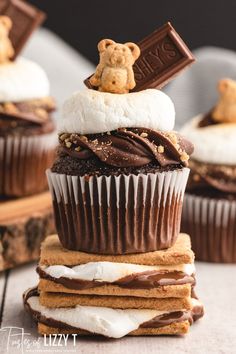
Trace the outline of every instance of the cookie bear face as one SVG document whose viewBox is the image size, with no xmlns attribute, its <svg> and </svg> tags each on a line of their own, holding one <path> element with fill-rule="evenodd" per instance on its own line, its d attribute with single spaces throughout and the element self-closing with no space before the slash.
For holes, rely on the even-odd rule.
<svg viewBox="0 0 236 354">
<path fill-rule="evenodd" d="M 117 43 L 109 39 L 104 39 L 98 43 L 98 48 L 100 55 L 100 56 L 104 63 L 110 66 L 117 67 L 127 67 L 133 65 L 136 59 L 139 57 L 140 53 L 139 47 L 135 44 L 130 42 L 123 44 Z"/>
</svg>

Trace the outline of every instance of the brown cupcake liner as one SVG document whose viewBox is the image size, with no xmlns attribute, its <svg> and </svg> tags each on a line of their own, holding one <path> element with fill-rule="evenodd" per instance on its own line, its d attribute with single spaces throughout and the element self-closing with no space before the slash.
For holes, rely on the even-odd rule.
<svg viewBox="0 0 236 354">
<path fill-rule="evenodd" d="M 184 199 L 181 231 L 188 233 L 191 237 L 192 245 L 197 260 L 213 262 L 232 263 L 236 263 L 236 201 L 223 200 L 223 199 L 218 200 L 210 198 L 186 194 Z"/>
<path fill-rule="evenodd" d="M 51 166 L 55 157 L 55 150 L 57 143 L 57 137 L 55 133 L 31 136 L 12 136 L 0 137 L 0 196 L 17 196 L 17 197 L 30 195 L 42 192 L 47 189 L 47 181 L 45 173 L 46 169 Z"/>
<path fill-rule="evenodd" d="M 179 233 L 182 208 L 182 202 L 189 172 L 189 168 L 153 174 L 125 175 L 118 176 L 82 177 L 54 173 L 48 170 L 47 175 L 50 189 L 52 196 L 57 230 L 61 243 L 65 248 L 93 253 L 108 254 L 119 254 L 147 252 L 167 248 L 173 245 Z"/>
</svg>

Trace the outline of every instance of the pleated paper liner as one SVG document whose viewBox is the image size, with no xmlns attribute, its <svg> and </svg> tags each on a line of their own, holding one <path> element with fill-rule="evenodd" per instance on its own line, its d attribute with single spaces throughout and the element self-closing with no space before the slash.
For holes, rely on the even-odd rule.
<svg viewBox="0 0 236 354">
<path fill-rule="evenodd" d="M 223 199 L 218 200 L 206 197 L 197 196 L 186 194 L 184 198 L 184 202 L 182 220 L 181 231 L 188 233 L 191 237 L 192 245 L 197 260 L 213 262 L 236 263 L 236 201 L 223 200 Z"/>
<path fill-rule="evenodd" d="M 179 233 L 181 217 L 183 196 L 189 173 L 188 167 L 178 170 L 152 174 L 148 174 L 92 177 L 82 177 L 53 173 L 49 169 L 47 173 L 48 181 L 53 200 L 54 211 L 57 231 L 61 242 L 65 248 L 93 253 L 108 254 L 121 254 L 145 252 L 168 248 L 174 244 Z"/>
<path fill-rule="evenodd" d="M 57 143 L 57 137 L 55 133 L 48 134 L 31 136 L 14 136 L 0 137 L 0 196 L 16 196 L 18 197 L 30 195 L 42 192 L 48 188 L 45 172 L 52 164 L 55 157 L 55 150 Z"/>
</svg>

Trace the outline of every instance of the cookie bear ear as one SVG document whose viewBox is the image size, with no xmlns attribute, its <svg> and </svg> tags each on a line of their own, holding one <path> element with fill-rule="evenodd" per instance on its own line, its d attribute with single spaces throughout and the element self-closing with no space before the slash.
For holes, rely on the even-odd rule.
<svg viewBox="0 0 236 354">
<path fill-rule="evenodd" d="M 125 46 L 127 46 L 131 51 L 134 59 L 136 60 L 140 55 L 140 49 L 136 44 L 131 42 L 127 42 L 126 44 L 125 42 Z"/>
<path fill-rule="evenodd" d="M 229 86 L 232 85 L 232 80 L 230 79 L 224 78 L 226 79 L 221 79 L 218 83 L 218 89 L 220 93 L 224 93 Z"/>
<path fill-rule="evenodd" d="M 12 27 L 12 20 L 7 16 L 0 16 L 0 23 L 4 25 L 4 27 L 8 29 L 9 31 Z"/>
<path fill-rule="evenodd" d="M 98 44 L 98 51 L 101 52 L 105 51 L 110 45 L 115 44 L 115 42 L 113 40 L 109 39 L 105 39 L 101 40 Z"/>
</svg>

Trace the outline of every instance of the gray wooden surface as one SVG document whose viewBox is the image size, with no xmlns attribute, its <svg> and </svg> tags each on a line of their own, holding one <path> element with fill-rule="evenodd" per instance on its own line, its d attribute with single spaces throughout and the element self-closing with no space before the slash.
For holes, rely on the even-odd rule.
<svg viewBox="0 0 236 354">
<path fill-rule="evenodd" d="M 13 354 L 18 353 L 57 353 L 116 354 L 128 354 L 132 353 L 137 354 L 149 354 L 153 353 L 174 354 L 184 353 L 199 354 L 210 354 L 214 353 L 227 354 L 232 354 L 236 352 L 236 284 L 235 280 L 236 270 L 236 265 L 223 265 L 217 264 L 197 263 L 197 292 L 205 306 L 206 313 L 203 319 L 191 327 L 190 333 L 184 337 L 129 337 L 118 340 L 111 340 L 88 338 L 77 338 L 75 347 L 71 338 L 65 347 L 49 347 L 45 345 L 43 337 L 37 336 L 36 326 L 33 322 L 28 314 L 24 311 L 22 303 L 22 294 L 25 289 L 37 283 L 37 276 L 35 272 L 35 264 L 27 265 L 3 274 L 0 277 L 1 328 L 0 335 L 0 352 Z M 24 329 L 26 332 L 23 343 L 20 335 Z M 18 327 L 18 329 L 5 329 L 8 327 Z M 13 334 L 19 334 L 14 337 Z"/>
</svg>

